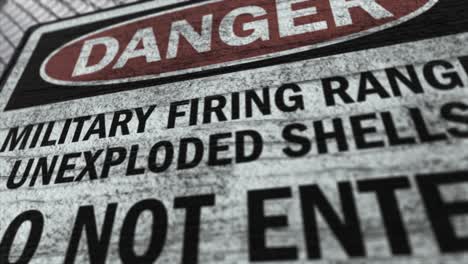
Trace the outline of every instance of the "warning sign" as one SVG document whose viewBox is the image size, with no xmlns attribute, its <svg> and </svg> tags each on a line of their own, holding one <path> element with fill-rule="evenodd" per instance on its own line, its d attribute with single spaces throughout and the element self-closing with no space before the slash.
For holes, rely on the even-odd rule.
<svg viewBox="0 0 468 264">
<path fill-rule="evenodd" d="M 243 1 L 227 0 L 186 2 L 187 1 L 147 2 L 45 24 L 30 31 L 3 81 L 0 97 L 0 176 L 0 263 L 308 263 L 465 263 L 468 255 L 468 168 L 466 164 L 468 153 L 468 21 L 464 18 L 468 4 L 459 0 L 293 0 Z"/>
</svg>

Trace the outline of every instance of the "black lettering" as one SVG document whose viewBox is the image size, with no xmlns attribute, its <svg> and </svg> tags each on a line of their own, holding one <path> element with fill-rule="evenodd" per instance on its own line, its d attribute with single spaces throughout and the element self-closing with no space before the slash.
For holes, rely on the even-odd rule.
<svg viewBox="0 0 468 264">
<path fill-rule="evenodd" d="M 41 239 L 44 223 L 44 218 L 41 212 L 35 210 L 31 210 L 22 213 L 13 220 L 6 230 L 3 238 L 0 244 L 0 263 L 10 264 L 15 263 L 29 263 L 37 249 Z M 13 242 L 20 227 L 27 221 L 31 222 L 30 232 L 25 246 L 23 251 L 20 255 L 15 262 L 10 262 L 10 254 Z"/>
<path fill-rule="evenodd" d="M 22 160 L 19 160 L 15 161 L 14 165 L 10 174 L 8 178 L 7 184 L 7 188 L 10 189 L 16 189 L 22 186 L 26 181 L 31 169 L 34 159 L 29 159 L 25 170 L 19 182 L 15 182 L 15 179 L 18 173 Z"/>
<path fill-rule="evenodd" d="M 301 186 L 299 190 L 300 194 L 307 253 L 309 259 L 317 259 L 321 258 L 320 240 L 318 232 L 316 210 L 320 211 L 323 218 L 337 238 L 349 256 L 356 257 L 364 257 L 366 253 L 361 229 L 354 198 L 352 193 L 351 184 L 347 182 L 340 182 L 338 186 L 342 208 L 343 216 L 342 221 L 321 190 L 317 185 Z"/>
<path fill-rule="evenodd" d="M 91 116 L 84 116 L 82 117 L 78 117 L 73 119 L 73 122 L 77 123 L 76 125 L 75 132 L 72 139 L 72 142 L 77 142 L 81 139 L 80 138 L 83 128 L 85 120 L 86 121 L 91 119 Z"/>
<path fill-rule="evenodd" d="M 79 208 L 65 257 L 64 263 L 69 264 L 74 263 L 77 253 L 78 248 L 82 235 L 83 231 L 85 231 L 87 240 L 87 245 L 90 263 L 100 264 L 101 263 L 105 263 L 111 235 L 117 208 L 117 203 L 112 203 L 107 206 L 105 214 L 104 221 L 102 225 L 100 237 L 98 234 L 94 210 L 93 206 L 83 206 Z"/>
<path fill-rule="evenodd" d="M 136 168 L 136 163 L 138 155 L 139 147 L 139 145 L 132 145 L 130 150 L 129 157 L 128 165 L 126 173 L 127 176 L 130 176 L 144 174 L 145 172 L 145 168 Z"/>
<path fill-rule="evenodd" d="M 89 139 L 92 135 L 97 134 L 99 138 L 105 138 L 106 136 L 105 116 L 104 114 L 98 114 L 93 122 L 85 135 L 82 140 L 85 141 L 89 140 Z"/>
<path fill-rule="evenodd" d="M 297 84 L 291 83 L 290 84 L 286 84 L 279 87 L 276 92 L 275 95 L 275 103 L 279 110 L 283 112 L 294 112 L 300 109 L 300 110 L 304 110 L 304 102 L 303 97 L 301 94 L 302 90 L 301 89 Z M 289 102 L 286 102 L 285 93 L 290 90 L 295 94 L 290 96 L 289 97 L 287 101 Z"/>
<path fill-rule="evenodd" d="M 87 173 L 89 176 L 90 180 L 96 180 L 98 177 L 95 164 L 97 159 L 98 159 L 103 152 L 105 150 L 102 149 L 98 150 L 93 154 L 91 151 L 88 151 L 84 152 L 84 156 L 86 164 L 82 171 L 80 173 L 76 178 L 75 181 L 81 181 Z"/>
<path fill-rule="evenodd" d="M 307 138 L 307 137 L 295 134 L 294 133 L 296 130 L 300 132 L 306 131 L 307 127 L 303 124 L 299 123 L 293 123 L 285 126 L 282 132 L 282 136 L 287 142 L 294 143 L 300 146 L 299 149 L 295 150 L 291 147 L 283 148 L 283 152 L 289 157 L 301 157 L 306 155 L 310 152 L 311 148 L 311 142 Z"/>
<path fill-rule="evenodd" d="M 239 92 L 233 92 L 231 98 L 231 118 L 232 120 L 236 120 L 240 119 L 240 96 Z"/>
<path fill-rule="evenodd" d="M 390 96 L 390 95 L 385 89 L 375 76 L 374 76 L 372 72 L 362 72 L 361 75 L 357 99 L 358 102 L 362 102 L 366 101 L 368 95 L 375 94 L 376 94 L 382 99 L 391 97 Z"/>
<path fill-rule="evenodd" d="M 124 220 L 121 231 L 119 242 L 119 254 L 123 263 L 134 264 L 140 264 L 153 263 L 159 256 L 162 251 L 166 238 L 168 223 L 168 219 L 166 209 L 161 201 L 153 199 L 141 201 L 134 205 L 129 211 Z M 141 255 L 137 255 L 134 250 L 136 225 L 139 217 L 145 211 L 149 211 L 152 215 L 152 219 L 153 221 L 150 242 L 145 253 Z"/>
<path fill-rule="evenodd" d="M 178 162 L 177 169 L 180 170 L 188 169 L 196 167 L 201 161 L 203 157 L 204 150 L 203 143 L 199 138 L 182 138 L 179 145 L 179 149 Z M 188 152 L 188 148 L 189 145 L 193 145 L 194 153 L 193 157 L 189 162 L 187 156 Z"/>
<path fill-rule="evenodd" d="M 222 122 L 223 121 L 227 121 L 227 117 L 225 115 L 223 111 L 223 109 L 226 105 L 226 98 L 223 96 L 217 95 L 213 95 L 215 96 L 209 96 L 205 98 L 204 107 L 203 124 L 208 124 L 212 122 L 212 114 L 216 114 L 218 121 Z M 216 105 L 212 104 L 216 101 Z"/>
<path fill-rule="evenodd" d="M 461 79 L 456 70 L 451 71 L 447 71 L 443 73 L 439 77 L 435 73 L 435 68 L 444 68 L 444 70 L 451 70 L 455 68 L 450 62 L 441 60 L 436 60 L 426 64 L 423 69 L 423 73 L 428 83 L 435 88 L 441 90 L 449 90 L 453 89 L 457 87 L 463 87 L 463 83 Z"/>
<path fill-rule="evenodd" d="M 269 88 L 263 88 L 262 91 L 262 99 L 259 97 L 255 90 L 249 90 L 245 92 L 245 99 L 246 117 L 248 118 L 253 116 L 253 103 L 254 103 L 259 111 L 264 115 L 270 115 L 271 113 L 271 109 L 269 93 Z"/>
<path fill-rule="evenodd" d="M 57 175 L 55 182 L 55 184 L 65 183 L 69 183 L 74 181 L 74 176 L 65 177 L 65 174 L 67 171 L 75 169 L 76 165 L 75 163 L 70 163 L 68 162 L 72 159 L 79 158 L 81 155 L 81 153 L 68 153 L 70 154 L 65 154 L 62 158 Z"/>
<path fill-rule="evenodd" d="M 465 130 L 455 127 L 451 127 L 447 130 L 452 136 L 462 138 L 468 138 L 468 105 L 464 103 L 460 102 L 452 102 L 446 104 L 442 106 L 441 111 L 441 116 L 448 121 L 459 124 L 463 124 L 465 126 Z M 464 112 L 467 114 L 458 113 L 460 112 Z"/>
<path fill-rule="evenodd" d="M 70 126 L 72 122 L 72 119 L 67 119 L 64 124 L 63 128 L 58 141 L 58 144 L 63 144 L 65 141 L 67 137 Z"/>
<path fill-rule="evenodd" d="M 149 168 L 151 172 L 158 173 L 163 172 L 168 169 L 171 164 L 172 161 L 174 156 L 174 149 L 172 144 L 168 141 L 161 141 L 157 143 L 151 148 L 150 153 L 148 158 Z M 160 149 L 164 148 L 165 154 L 164 159 L 161 165 L 158 165 L 157 161 L 157 157 Z"/>
<path fill-rule="evenodd" d="M 407 255 L 411 254 L 411 248 L 409 243 L 408 234 L 403 221 L 396 196 L 396 191 L 399 189 L 407 189 L 411 187 L 408 178 L 402 177 L 394 177 L 392 178 L 384 179 L 366 180 L 358 181 L 358 188 L 360 192 L 374 192 L 377 198 L 381 215 L 382 215 L 383 221 L 386 231 L 387 237 L 389 241 L 392 253 L 399 255 Z"/>
<path fill-rule="evenodd" d="M 156 106 L 152 105 L 154 106 L 150 106 L 146 112 L 146 113 L 144 112 L 142 108 L 136 108 L 135 111 L 137 116 L 138 122 L 137 134 L 138 133 L 143 133 L 145 130 L 147 121 L 151 115 L 154 111 Z"/>
<path fill-rule="evenodd" d="M 30 182 L 29 186 L 32 187 L 34 186 L 39 174 L 42 175 L 42 181 L 43 185 L 49 185 L 51 181 L 52 177 L 58 158 L 57 154 L 56 156 L 53 156 L 53 157 L 49 167 L 48 164 L 48 159 L 47 157 L 43 157 L 39 158 L 35 169 Z"/>
<path fill-rule="evenodd" d="M 265 216 L 264 202 L 267 200 L 291 198 L 291 188 L 278 188 L 274 189 L 254 190 L 248 192 L 248 227 L 249 255 L 250 261 L 269 261 L 292 260 L 298 260 L 298 250 L 296 246 L 282 247 L 268 247 L 266 239 L 266 230 L 270 228 L 279 228 L 288 226 L 288 219 L 286 215 L 275 215 Z"/>
<path fill-rule="evenodd" d="M 50 140 L 50 137 L 52 133 L 53 129 L 55 125 L 55 121 L 53 121 L 48 123 L 46 130 L 44 134 L 43 139 L 40 146 L 43 147 L 48 146 L 52 146 L 56 144 L 56 140 Z"/>
<path fill-rule="evenodd" d="M 131 120 L 133 115 L 132 111 L 128 110 L 122 110 L 114 113 L 113 119 L 110 128 L 109 133 L 109 137 L 113 137 L 117 135 L 117 130 L 120 126 L 121 135 L 128 135 L 130 134 L 128 124 Z M 123 116 L 123 119 L 120 118 Z"/>
<path fill-rule="evenodd" d="M 421 109 L 415 108 L 410 108 L 409 111 L 417 132 L 422 143 L 423 142 L 432 142 L 446 140 L 447 136 L 443 133 L 433 133 L 429 131 L 428 127 L 420 110 Z"/>
<path fill-rule="evenodd" d="M 444 253 L 451 253 L 464 251 L 468 250 L 468 236 L 461 237 L 457 236 L 455 229 L 451 222 L 451 218 L 458 215 L 468 215 L 468 201 L 456 201 L 450 202 L 444 201 L 439 187 L 443 185 L 467 183 L 468 181 L 467 171 L 462 171 L 460 172 L 450 172 L 434 174 L 417 175 L 416 180 L 424 202 L 425 208 L 440 249 Z"/>
<path fill-rule="evenodd" d="M 325 78 L 327 79 L 322 79 L 322 84 L 325 101 L 327 106 L 332 106 L 336 105 L 335 96 L 339 96 L 339 97 L 343 102 L 347 104 L 351 103 L 355 103 L 352 97 L 347 93 L 348 87 L 349 89 L 349 84 L 348 80 L 344 77 L 340 76 L 335 76 L 337 77 Z M 338 87 L 334 88 L 332 83 L 337 83 Z"/>
<path fill-rule="evenodd" d="M 206 195 L 186 197 L 179 197 L 174 200 L 174 208 L 179 209 L 185 209 L 186 211 L 183 248 L 182 261 L 183 264 L 194 264 L 198 263 L 199 240 L 200 232 L 200 227 L 201 211 L 202 207 L 213 206 L 215 205 L 215 195 L 211 194 L 210 195 Z"/>
<path fill-rule="evenodd" d="M 318 150 L 318 153 L 321 154 L 328 153 L 328 149 L 327 140 L 332 139 L 336 140 L 337 146 L 339 151 L 344 151 L 348 150 L 348 144 L 346 138 L 345 132 L 343 127 L 342 120 L 338 118 L 332 120 L 333 127 L 333 131 L 329 132 L 325 132 L 323 121 L 314 121 L 313 125 L 314 127 Z"/>
<path fill-rule="evenodd" d="M 377 117 L 375 113 L 366 114 L 354 116 L 350 117 L 350 121 L 357 149 L 363 149 L 383 147 L 386 145 L 383 141 L 369 141 L 366 137 L 366 135 L 373 134 L 377 132 L 376 126 L 364 126 L 363 121 L 375 120 Z"/>
<path fill-rule="evenodd" d="M 197 124 L 198 119 L 198 115 L 199 99 L 197 98 L 193 98 L 195 99 L 190 100 L 190 111 L 189 126 L 193 126 Z"/>
<path fill-rule="evenodd" d="M 25 149 L 26 145 L 28 141 L 33 128 L 33 125 L 29 125 L 24 127 L 20 134 L 18 136 L 18 132 L 19 128 L 18 127 L 12 128 L 9 131 L 0 151 L 0 152 L 4 152 L 8 148 L 9 151 L 13 151 L 20 143 L 19 149 L 21 150 Z"/>
<path fill-rule="evenodd" d="M 107 178 L 111 167 L 116 166 L 123 163 L 125 159 L 127 154 L 127 150 L 125 148 L 121 147 L 117 147 L 113 148 L 108 148 L 105 156 L 104 163 L 103 163 L 101 175 L 101 179 Z M 114 158 L 115 154 L 117 154 L 116 158 Z"/>
<path fill-rule="evenodd" d="M 185 110 L 184 112 L 180 112 L 178 111 L 178 107 L 183 105 L 187 105 L 191 102 L 188 100 L 184 100 L 182 101 L 174 102 L 170 104 L 170 106 L 168 118 L 168 123 L 167 128 L 170 129 L 175 127 L 176 119 L 178 117 L 186 116 L 185 115 Z"/>
<path fill-rule="evenodd" d="M 236 163 L 240 163 L 249 162 L 256 160 L 259 158 L 263 150 L 263 140 L 261 135 L 257 131 L 251 130 L 246 130 L 244 131 L 240 131 L 235 133 L 235 137 L 236 145 L 235 149 L 236 155 Z M 246 153 L 245 147 L 246 143 L 246 137 L 251 139 L 252 150 L 250 153 Z"/>
<path fill-rule="evenodd" d="M 29 148 L 35 148 L 39 139 L 41 133 L 44 126 L 44 123 L 41 123 L 37 125 L 36 130 L 29 146 Z"/>
<path fill-rule="evenodd" d="M 383 112 L 382 111 L 381 116 L 384 126 L 389 142 L 390 145 L 393 146 L 409 144 L 415 144 L 417 140 L 413 137 L 404 137 L 400 136 L 392 115 L 390 112 Z"/>
<path fill-rule="evenodd" d="M 209 142 L 209 150 L 208 165 L 211 166 L 219 166 L 226 165 L 230 164 L 232 160 L 229 158 L 221 158 L 217 155 L 221 152 L 230 150 L 229 149 L 229 145 L 222 145 L 220 144 L 220 140 L 226 139 L 232 137 L 232 133 L 222 133 L 218 134 L 210 135 Z"/>
<path fill-rule="evenodd" d="M 414 93 L 417 94 L 423 93 L 423 88 L 413 65 L 405 66 L 409 76 L 408 78 L 396 68 L 390 68 L 385 70 L 388 79 L 393 92 L 394 96 L 402 96 L 400 84 L 401 82 L 403 85 Z"/>
</svg>

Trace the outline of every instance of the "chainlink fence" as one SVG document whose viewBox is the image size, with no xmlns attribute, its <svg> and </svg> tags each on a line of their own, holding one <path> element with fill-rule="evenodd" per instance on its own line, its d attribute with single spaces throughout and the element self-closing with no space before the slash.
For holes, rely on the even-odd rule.
<svg viewBox="0 0 468 264">
<path fill-rule="evenodd" d="M 137 2 L 139 0 L 0 0 L 0 75 L 3 73 L 16 48 L 19 44 L 26 30 L 32 26 L 42 23 L 87 13 L 98 10 L 105 9 L 129 3 Z"/>
</svg>

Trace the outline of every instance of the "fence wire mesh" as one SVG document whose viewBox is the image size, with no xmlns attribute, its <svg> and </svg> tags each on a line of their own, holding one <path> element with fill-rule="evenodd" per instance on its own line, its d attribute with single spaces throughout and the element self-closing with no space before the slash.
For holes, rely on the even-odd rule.
<svg viewBox="0 0 468 264">
<path fill-rule="evenodd" d="M 38 24 L 78 15 L 131 3 L 139 1 L 140 0 L 0 0 L 0 75 L 2 74 L 13 55 L 23 36 L 27 29 Z"/>
</svg>

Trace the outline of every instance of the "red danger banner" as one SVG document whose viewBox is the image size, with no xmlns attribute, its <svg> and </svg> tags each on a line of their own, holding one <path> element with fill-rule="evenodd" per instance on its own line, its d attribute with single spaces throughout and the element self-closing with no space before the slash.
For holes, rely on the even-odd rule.
<svg viewBox="0 0 468 264">
<path fill-rule="evenodd" d="M 382 0 L 378 1 L 354 1 L 340 0 L 318 1 L 313 4 L 307 1 L 222 1 L 218 0 L 145 16 L 107 27 L 70 41 L 52 53 L 43 63 L 41 69 L 41 76 L 45 81 L 59 85 L 91 85 L 127 82 L 173 76 L 256 61 L 329 45 L 367 35 L 405 22 L 430 9 L 436 2 L 427 0 L 409 1 Z"/>
<path fill-rule="evenodd" d="M 250 1 L 203 1 L 199 3 L 184 3 L 144 10 L 134 9 L 129 13 L 112 18 L 95 19 L 78 23 L 58 23 L 42 26 L 34 30 L 35 48 L 21 77 L 16 84 L 5 110 L 22 108 L 141 88 L 256 68 L 333 55 L 464 32 L 468 26 L 463 16 L 464 7 L 459 0 L 418 0 L 408 1 L 368 0 L 286 1 L 280 0 Z"/>
</svg>

